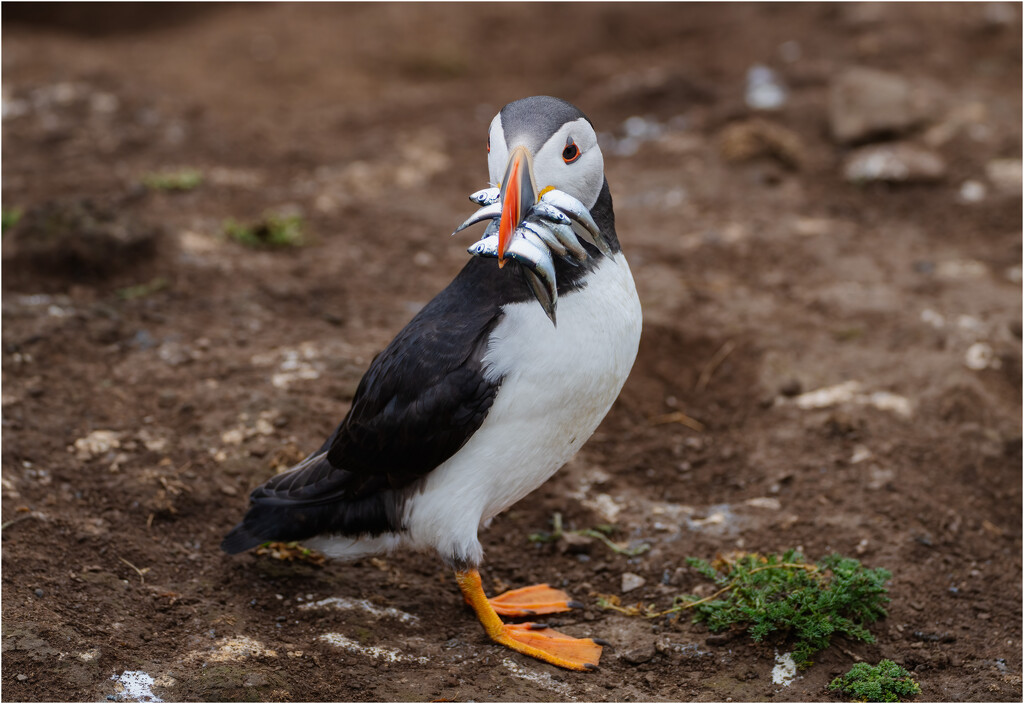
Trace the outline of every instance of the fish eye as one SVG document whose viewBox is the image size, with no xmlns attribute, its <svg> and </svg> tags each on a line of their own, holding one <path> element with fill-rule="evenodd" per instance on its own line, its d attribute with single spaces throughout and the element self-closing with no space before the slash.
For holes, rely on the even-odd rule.
<svg viewBox="0 0 1024 704">
<path fill-rule="evenodd" d="M 562 157 L 565 163 L 568 164 L 572 163 L 578 159 L 581 155 L 581 151 L 580 150 L 571 137 L 567 139 L 566 145 L 562 153 Z"/>
</svg>

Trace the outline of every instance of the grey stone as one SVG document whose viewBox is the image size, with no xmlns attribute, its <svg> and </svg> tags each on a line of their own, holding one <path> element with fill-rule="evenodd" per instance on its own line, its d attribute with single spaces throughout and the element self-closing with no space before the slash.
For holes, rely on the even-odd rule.
<svg viewBox="0 0 1024 704">
<path fill-rule="evenodd" d="M 645 663 L 653 659 L 656 654 L 656 647 L 653 642 L 641 645 L 633 649 L 624 652 L 619 656 L 621 660 L 633 665 L 637 665 Z"/>
<path fill-rule="evenodd" d="M 938 154 L 922 147 L 907 143 L 888 143 L 860 148 L 850 153 L 844 162 L 843 173 L 846 180 L 854 183 L 875 182 L 908 183 L 935 182 L 942 180 L 946 174 L 946 164 Z"/>
<path fill-rule="evenodd" d="M 924 122 L 937 111 L 941 101 L 934 85 L 923 81 L 911 82 L 898 75 L 872 69 L 854 67 L 838 75 L 830 86 L 828 111 L 831 131 L 835 139 L 842 143 L 854 143 L 866 141 L 876 137 L 904 134 Z"/>
<path fill-rule="evenodd" d="M 621 592 L 626 593 L 646 585 L 646 579 L 636 574 L 627 572 L 622 574 L 621 581 Z"/>
</svg>

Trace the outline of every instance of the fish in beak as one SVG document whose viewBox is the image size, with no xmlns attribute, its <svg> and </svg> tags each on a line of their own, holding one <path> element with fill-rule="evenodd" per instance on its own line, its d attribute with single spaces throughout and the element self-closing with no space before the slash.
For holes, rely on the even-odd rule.
<svg viewBox="0 0 1024 704">
<path fill-rule="evenodd" d="M 499 267 L 504 267 L 506 254 L 514 232 L 538 200 L 538 196 L 533 167 L 532 155 L 525 146 L 517 146 L 510 155 L 500 189 L 501 212 L 498 236 L 498 259 Z"/>
</svg>

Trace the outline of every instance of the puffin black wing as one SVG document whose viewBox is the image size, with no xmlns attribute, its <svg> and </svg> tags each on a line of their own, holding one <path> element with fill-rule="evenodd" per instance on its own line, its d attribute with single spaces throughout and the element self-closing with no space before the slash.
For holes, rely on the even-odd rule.
<svg viewBox="0 0 1024 704">
<path fill-rule="evenodd" d="M 251 493 L 251 505 L 243 521 L 228 534 L 220 547 L 230 555 L 270 541 L 300 540 L 324 533 L 348 535 L 373 535 L 400 530 L 402 506 L 409 487 L 456 453 L 482 424 L 502 381 L 485 378 L 483 364 L 491 331 L 500 319 L 502 304 L 529 296 L 522 281 L 479 259 L 472 259 L 448 287 L 426 306 L 372 362 L 358 387 L 349 413 L 321 448 L 292 469 L 274 477 Z"/>
</svg>

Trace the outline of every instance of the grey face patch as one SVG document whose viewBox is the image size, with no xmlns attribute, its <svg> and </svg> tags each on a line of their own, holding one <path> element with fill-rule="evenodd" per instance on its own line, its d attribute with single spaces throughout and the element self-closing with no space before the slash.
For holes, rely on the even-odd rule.
<svg viewBox="0 0 1024 704">
<path fill-rule="evenodd" d="M 517 144 L 525 145 L 534 155 L 562 125 L 582 118 L 590 121 L 578 108 L 563 100 L 548 96 L 534 96 L 510 103 L 501 110 L 500 115 L 506 143 L 510 149 Z"/>
</svg>

